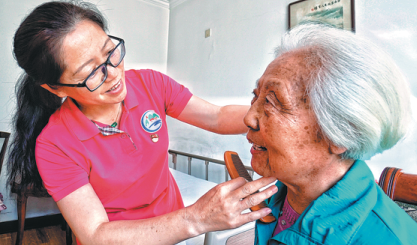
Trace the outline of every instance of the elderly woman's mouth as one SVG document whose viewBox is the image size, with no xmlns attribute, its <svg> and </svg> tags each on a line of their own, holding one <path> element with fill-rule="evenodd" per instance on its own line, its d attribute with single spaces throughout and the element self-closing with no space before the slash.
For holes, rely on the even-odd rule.
<svg viewBox="0 0 417 245">
<path fill-rule="evenodd" d="M 260 151 L 265 151 L 268 149 L 259 145 L 257 145 L 253 143 L 252 148 L 253 150 Z"/>
<path fill-rule="evenodd" d="M 260 145 L 258 145 L 252 141 L 248 136 L 247 139 L 250 144 L 252 144 L 251 152 L 254 151 L 266 151 L 267 149 L 267 148 Z"/>
</svg>

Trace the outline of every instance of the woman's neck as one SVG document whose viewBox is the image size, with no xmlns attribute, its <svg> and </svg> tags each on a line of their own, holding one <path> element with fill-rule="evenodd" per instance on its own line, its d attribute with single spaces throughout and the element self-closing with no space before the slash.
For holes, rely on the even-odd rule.
<svg viewBox="0 0 417 245">
<path fill-rule="evenodd" d="M 287 194 L 288 201 L 292 208 L 299 214 L 300 214 L 309 206 L 311 202 L 315 200 L 321 195 L 335 185 L 338 181 L 342 179 L 352 165 L 354 160 L 346 159 L 348 160 L 341 160 L 333 164 L 327 169 L 322 169 L 316 173 L 311 175 L 310 179 L 302 182 L 302 183 L 294 185 L 295 184 L 287 184 Z"/>
<path fill-rule="evenodd" d="M 89 119 L 93 121 L 96 121 L 104 124 L 111 125 L 116 122 L 118 125 L 120 120 L 122 112 L 122 102 L 118 102 L 120 103 L 106 105 L 94 106 L 88 106 L 88 107 L 78 104 L 78 106 L 83 114 Z"/>
</svg>

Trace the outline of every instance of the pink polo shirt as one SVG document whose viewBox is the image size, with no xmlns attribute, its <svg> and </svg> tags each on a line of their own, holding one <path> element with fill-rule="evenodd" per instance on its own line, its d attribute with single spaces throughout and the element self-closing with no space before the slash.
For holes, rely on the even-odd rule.
<svg viewBox="0 0 417 245">
<path fill-rule="evenodd" d="M 185 107 L 192 95 L 187 88 L 179 84 L 167 76 L 152 70 L 128 70 L 126 74 L 127 95 L 124 101 L 123 112 L 119 128 L 125 133 L 103 136 L 95 125 L 83 114 L 71 99 L 67 99 L 57 111 L 50 117 L 49 122 L 37 139 L 35 154 L 38 168 L 46 189 L 56 202 L 87 183 L 91 184 L 103 205 L 110 220 L 128 220 L 149 218 L 168 213 L 183 207 L 181 195 L 173 177 L 168 169 L 168 147 L 169 143 L 166 120 L 166 115 L 176 118 Z M 158 142 L 152 142 L 151 135 L 158 136 Z"/>
</svg>

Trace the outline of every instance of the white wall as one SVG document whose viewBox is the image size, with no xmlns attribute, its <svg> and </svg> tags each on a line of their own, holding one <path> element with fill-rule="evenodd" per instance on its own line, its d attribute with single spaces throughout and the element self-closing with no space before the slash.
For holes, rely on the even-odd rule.
<svg viewBox="0 0 417 245">
<path fill-rule="evenodd" d="M 417 173 L 417 17 L 415 13 L 417 9 L 417 1 L 413 0 L 403 0 L 399 1 L 389 0 L 356 0 L 356 7 L 357 33 L 366 37 L 372 40 L 391 55 L 408 79 L 412 93 L 412 101 L 413 121 L 409 134 L 406 138 L 391 149 L 381 154 L 375 156 L 368 162 L 373 172 L 375 177 L 379 178 L 380 174 L 385 166 L 394 166 L 413 173 Z"/>
<path fill-rule="evenodd" d="M 286 30 L 286 19 L 287 5 L 286 1 L 266 0 L 259 1 L 245 0 L 189 0 L 171 9 L 168 54 L 168 74 L 175 79 L 188 87 L 194 94 L 215 104 L 221 105 L 228 104 L 250 104 L 255 81 L 259 78 L 272 58 L 273 48 L 281 34 Z M 199 130 L 192 126 L 182 124 L 171 118 L 168 122 L 170 131 L 170 148 L 223 160 L 223 154 L 225 150 L 237 151 L 245 163 L 249 164 L 251 157 L 249 151 L 250 147 L 244 135 L 234 136 L 222 136 Z M 208 179 L 217 182 L 224 181 L 223 169 L 213 165 Z M 212 33 L 211 37 L 205 38 L 204 31 L 210 27 Z M 202 169 L 193 169 L 193 174 L 203 176 Z"/>
<path fill-rule="evenodd" d="M 186 85 L 197 95 L 215 104 L 241 103 L 249 104 L 256 79 L 260 77 L 272 58 L 272 50 L 278 44 L 280 36 L 287 30 L 288 22 L 287 5 L 295 0 L 258 0 L 189 0 L 171 9 L 168 54 L 168 74 L 178 81 Z M 413 94 L 413 108 L 417 111 L 417 68 L 417 18 L 415 14 L 417 7 L 417 1 L 413 0 L 394 1 L 384 0 L 355 0 L 357 34 L 365 36 L 375 42 L 392 55 L 395 60 L 409 79 Z M 220 136 L 199 130 L 170 119 L 170 148 L 221 159 L 225 150 L 237 151 L 245 163 L 250 164 L 249 146 L 244 136 Z M 374 157 L 368 163 L 377 179 L 385 166 L 395 166 L 417 173 L 417 132 L 415 128 L 417 121 L 417 112 L 414 112 L 414 127 L 407 138 L 392 149 Z M 212 28 L 212 37 L 204 38 L 204 30 Z M 209 179 L 218 182 L 223 180 L 223 175 Z M 194 171 L 198 176 L 203 176 L 202 167 Z M 222 173 L 222 169 L 216 167 L 213 175 Z M 185 170 L 185 164 L 180 166 Z"/>
<path fill-rule="evenodd" d="M 89 0 L 96 4 L 108 20 L 110 34 L 123 38 L 126 43 L 125 67 L 138 69 L 143 68 L 150 68 L 164 72 L 166 71 L 167 58 L 168 36 L 169 9 L 152 4 L 139 0 L 125 0 L 121 1 L 105 0 Z M 11 131 L 11 116 L 15 107 L 14 88 L 17 78 L 21 71 L 18 67 L 12 55 L 12 41 L 14 33 L 22 20 L 35 6 L 48 1 L 36 0 L 0 0 L 0 109 L 0 130 L 5 131 Z M 51 198 L 29 198 L 27 213 L 27 217 L 30 217 L 59 212 L 55 203 Z M 0 222 L 17 219 L 16 206 L 13 194 L 10 198 L 6 195 L 5 184 L 5 176 L 6 172 L 4 166 L 0 180 L 0 191 L 5 197 L 5 203 L 8 209 L 0 212 Z"/>
</svg>

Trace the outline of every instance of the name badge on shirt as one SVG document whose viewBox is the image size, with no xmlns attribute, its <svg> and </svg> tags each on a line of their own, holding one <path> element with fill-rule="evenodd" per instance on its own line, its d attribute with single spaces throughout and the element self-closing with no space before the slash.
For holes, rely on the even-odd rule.
<svg viewBox="0 0 417 245">
<path fill-rule="evenodd" d="M 154 133 L 158 131 L 159 131 L 162 126 L 162 120 L 158 114 L 153 110 L 148 110 L 142 115 L 141 120 L 141 125 L 144 130 L 149 133 Z"/>
</svg>

